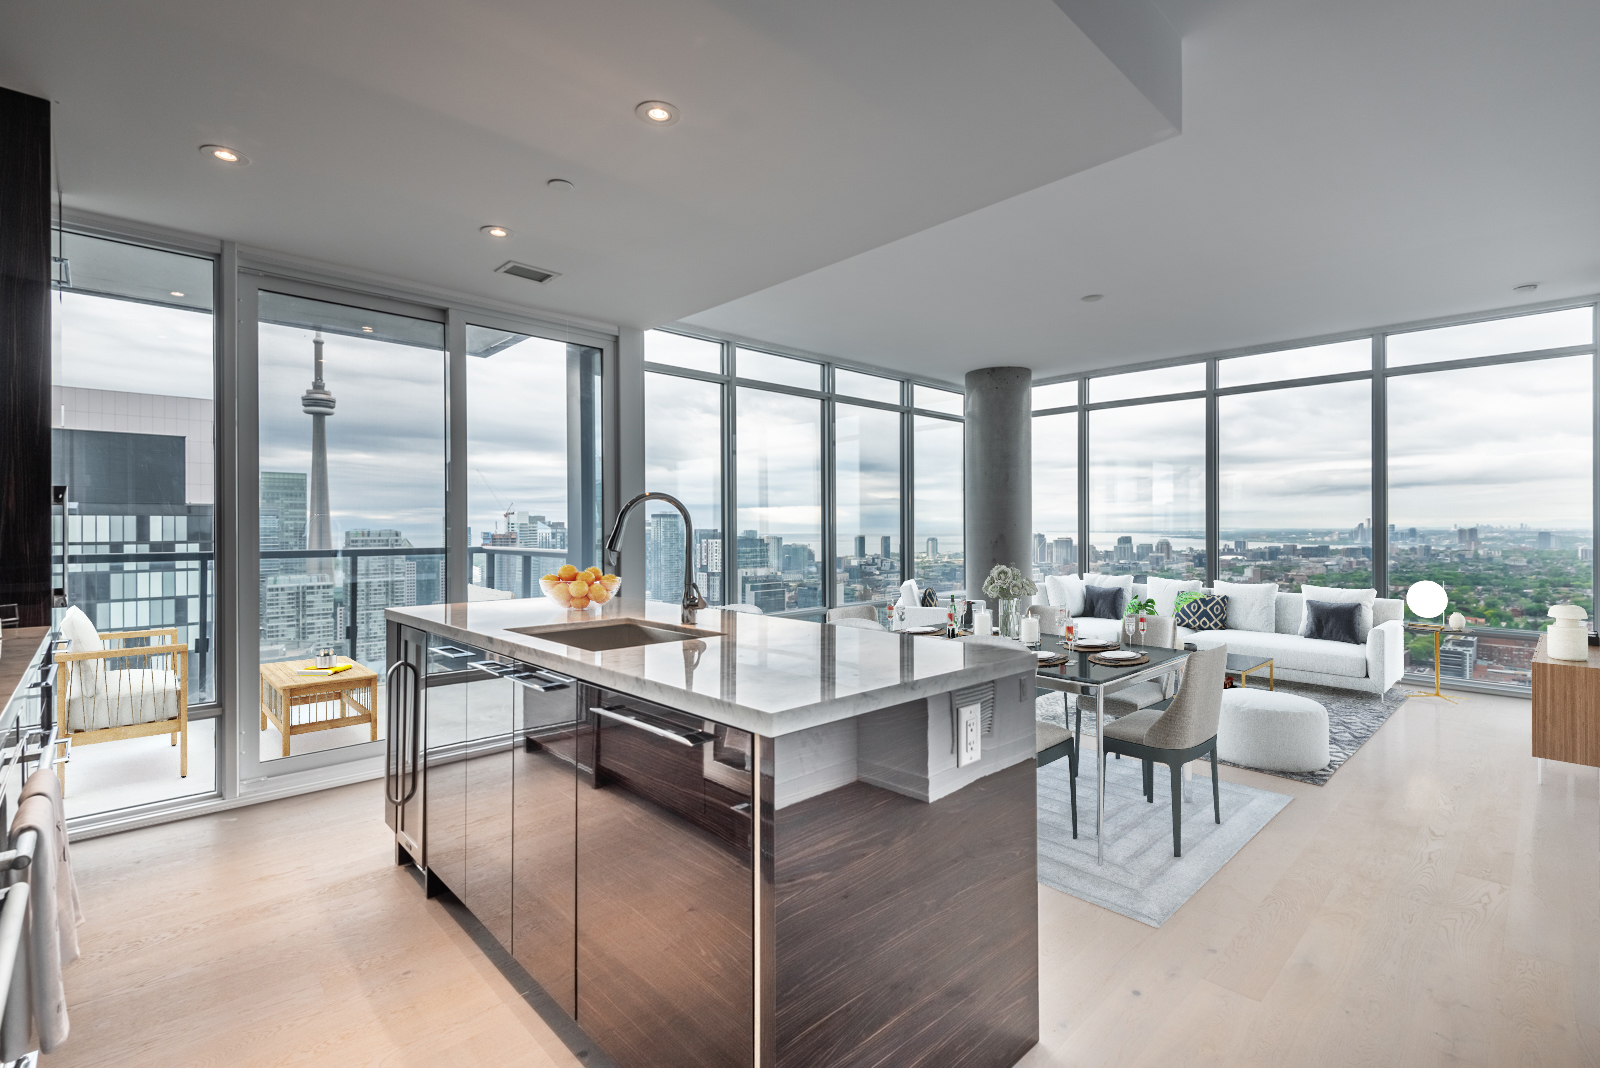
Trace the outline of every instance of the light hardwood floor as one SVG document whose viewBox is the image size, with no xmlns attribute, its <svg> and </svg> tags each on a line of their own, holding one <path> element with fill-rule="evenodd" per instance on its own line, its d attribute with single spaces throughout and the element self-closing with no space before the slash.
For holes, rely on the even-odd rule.
<svg viewBox="0 0 1600 1068">
<path fill-rule="evenodd" d="M 1042 1040 L 1024 1065 L 1600 1065 L 1600 800 L 1596 769 L 1550 764 L 1542 787 L 1535 782 L 1528 702 L 1474 695 L 1459 707 L 1415 697 L 1323 788 L 1224 767 L 1224 777 L 1293 795 L 1297 799 L 1159 931 L 1041 887 Z M 380 818 L 379 784 L 367 784 L 80 843 L 73 850 L 89 923 L 80 931 L 86 958 L 68 970 L 72 1039 L 45 1066 L 466 1065 L 577 1065 L 574 1058 L 443 909 L 392 863 L 392 842 Z"/>
</svg>

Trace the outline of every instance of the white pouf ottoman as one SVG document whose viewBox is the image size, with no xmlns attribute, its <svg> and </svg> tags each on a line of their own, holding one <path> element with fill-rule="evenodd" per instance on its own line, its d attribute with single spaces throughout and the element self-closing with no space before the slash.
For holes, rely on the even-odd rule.
<svg viewBox="0 0 1600 1068">
<path fill-rule="evenodd" d="M 1218 732 L 1218 758 L 1243 766 L 1272 771 L 1310 772 L 1322 770 L 1330 761 L 1328 716 L 1325 708 L 1309 698 L 1283 692 L 1238 687 L 1224 690 Z"/>
</svg>

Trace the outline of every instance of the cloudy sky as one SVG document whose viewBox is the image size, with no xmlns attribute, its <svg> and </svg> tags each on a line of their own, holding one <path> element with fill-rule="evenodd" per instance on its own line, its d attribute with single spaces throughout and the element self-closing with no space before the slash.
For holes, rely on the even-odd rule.
<svg viewBox="0 0 1600 1068">
<path fill-rule="evenodd" d="M 1389 379 L 1390 520 L 1400 526 L 1526 525 L 1541 529 L 1588 530 L 1590 523 L 1591 358 L 1585 355 L 1497 367 L 1397 376 Z M 326 337 L 326 380 L 339 405 L 328 424 L 335 533 L 359 527 L 397 527 L 418 546 L 441 544 L 444 506 L 444 360 L 442 352 L 370 338 Z M 1356 382 L 1223 397 L 1219 403 L 1224 534 L 1233 529 L 1349 529 L 1370 514 L 1370 401 L 1367 383 Z M 499 523 L 505 507 L 562 519 L 566 508 L 565 345 L 530 338 L 487 359 L 469 359 L 469 513 L 474 535 Z M 1204 528 L 1204 404 L 1184 401 L 1099 411 L 1091 416 L 1093 528 L 1098 532 L 1169 532 Z M 56 381 L 64 385 L 196 397 L 212 395 L 212 323 L 207 314 L 68 293 L 58 293 Z M 739 526 L 820 546 L 820 405 L 815 401 L 746 388 L 739 395 Z M 654 373 L 647 378 L 647 485 L 680 495 L 701 527 L 720 524 L 718 386 Z M 840 404 L 838 428 L 839 553 L 851 552 L 854 534 L 898 536 L 898 440 L 891 415 Z M 310 423 L 298 400 L 311 381 L 311 330 L 268 323 L 260 331 L 261 469 L 309 471 Z M 917 547 L 933 535 L 946 551 L 960 546 L 962 457 L 960 425 L 917 417 Z M 1034 419 L 1035 530 L 1076 537 L 1076 421 L 1070 414 Z M 1408 341 L 1406 360 L 1470 354 L 1488 342 L 1457 337 Z M 1574 329 L 1566 320 L 1492 342 L 1521 348 Z M 1347 353 L 1305 355 L 1318 369 Z"/>
</svg>

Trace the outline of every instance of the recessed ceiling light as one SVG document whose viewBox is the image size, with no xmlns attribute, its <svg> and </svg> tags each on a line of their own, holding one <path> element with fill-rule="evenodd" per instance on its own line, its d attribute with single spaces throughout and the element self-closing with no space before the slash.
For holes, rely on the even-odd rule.
<svg viewBox="0 0 1600 1068">
<path fill-rule="evenodd" d="M 178 291 L 170 291 L 170 295 L 174 297 L 184 297 L 185 293 Z"/>
<path fill-rule="evenodd" d="M 1096 302 L 1103 299 L 1103 294 L 1093 293 L 1082 296 L 1080 299 L 1085 302 Z"/>
<path fill-rule="evenodd" d="M 643 121 L 650 125 L 659 126 L 669 126 L 674 124 L 678 121 L 679 115 L 678 109 L 670 103 L 652 100 L 641 102 L 635 109 L 636 115 Z"/>
<path fill-rule="evenodd" d="M 488 225 L 480 228 L 480 232 L 486 235 L 496 238 L 505 238 L 510 236 L 511 231 L 503 226 L 493 225 Z"/>
<path fill-rule="evenodd" d="M 1513 292 L 1534 292 L 1538 287 L 1538 283 L 1524 283 L 1513 287 Z"/>
<path fill-rule="evenodd" d="M 561 192 L 566 192 L 571 191 L 574 187 L 572 182 L 568 180 L 559 178 L 553 178 L 547 181 L 547 187 L 554 191 Z"/>
<path fill-rule="evenodd" d="M 200 145 L 200 151 L 211 156 L 220 161 L 231 164 L 243 165 L 248 164 L 249 160 L 239 152 L 224 146 L 212 144 Z"/>
<path fill-rule="evenodd" d="M 363 333 L 373 333 L 373 327 L 369 326 L 362 326 L 361 329 Z"/>
</svg>

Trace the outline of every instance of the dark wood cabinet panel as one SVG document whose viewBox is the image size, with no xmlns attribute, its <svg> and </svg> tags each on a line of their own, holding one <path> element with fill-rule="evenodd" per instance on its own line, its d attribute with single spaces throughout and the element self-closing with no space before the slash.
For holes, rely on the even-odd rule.
<svg viewBox="0 0 1600 1068">
<path fill-rule="evenodd" d="M 753 876 L 748 849 L 741 853 L 702 826 L 704 803 L 699 747 L 644 743 L 641 731 L 587 715 L 578 750 L 599 761 L 598 776 L 591 761 L 580 778 L 578 797 L 578 1022 L 622 1068 L 746 1068 L 753 1063 Z M 689 819 L 684 810 L 698 812 L 701 818 Z"/>
<path fill-rule="evenodd" d="M 942 1068 L 1010 1068 L 1038 1039 L 1035 765 L 1030 761 L 991 775 L 931 804 L 858 782 L 778 810 L 774 816 L 776 1054 L 779 1068 L 927 1065 Z"/>
</svg>

